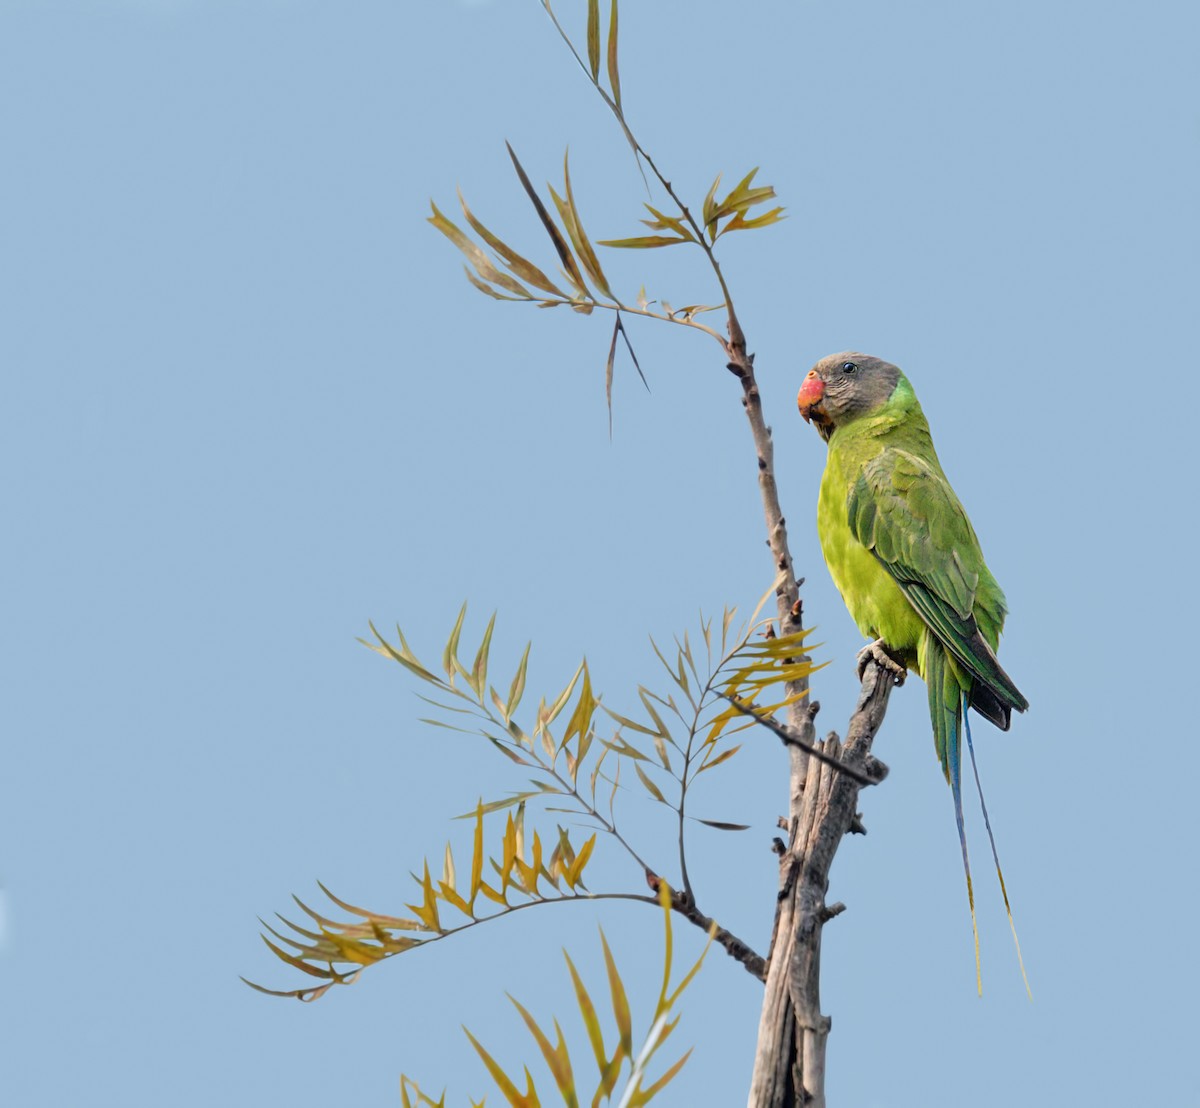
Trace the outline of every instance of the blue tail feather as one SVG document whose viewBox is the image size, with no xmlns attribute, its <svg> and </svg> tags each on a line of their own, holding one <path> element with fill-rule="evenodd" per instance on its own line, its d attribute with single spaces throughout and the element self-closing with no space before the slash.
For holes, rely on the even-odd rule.
<svg viewBox="0 0 1200 1108">
<path fill-rule="evenodd" d="M 969 725 L 967 697 L 964 692 L 961 702 L 961 712 L 966 734 L 967 744 L 982 812 L 996 869 L 1001 891 L 1014 941 L 1020 969 L 1027 993 L 1032 1001 L 1032 995 L 1025 969 L 1000 863 L 981 784 Z M 960 797 L 956 791 L 956 812 L 958 816 L 960 839 L 963 835 L 963 828 Z M 963 842 L 964 862 L 966 858 L 964 838 Z M 968 886 L 971 880 L 968 873 Z"/>
<path fill-rule="evenodd" d="M 953 663 L 939 642 L 931 637 L 925 643 L 924 671 L 938 755 L 951 788 L 966 880 L 974 943 L 978 992 L 982 995 L 982 985 L 978 930 L 975 911 L 973 887 L 964 824 L 961 789 L 961 755 L 960 728 L 963 716 L 963 692 Z"/>
<path fill-rule="evenodd" d="M 959 736 L 959 723 L 965 719 L 960 706 L 956 708 L 947 744 L 947 766 L 949 773 L 967 888 L 973 933 L 978 993 L 982 997 L 982 985 L 979 940 L 974 901 L 973 889 L 964 824 L 961 789 L 961 746 Z"/>
</svg>

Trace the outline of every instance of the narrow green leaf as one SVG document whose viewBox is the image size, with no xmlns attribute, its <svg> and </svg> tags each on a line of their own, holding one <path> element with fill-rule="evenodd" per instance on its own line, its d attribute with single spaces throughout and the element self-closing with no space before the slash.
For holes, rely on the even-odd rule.
<svg viewBox="0 0 1200 1108">
<path fill-rule="evenodd" d="M 602 705 L 604 711 L 622 726 L 639 733 L 657 737 L 659 732 L 638 723 Z"/>
<path fill-rule="evenodd" d="M 559 749 L 565 747 L 572 737 L 585 735 L 590 729 L 593 716 L 598 705 L 598 701 L 593 694 L 589 672 L 585 665 L 583 672 L 583 680 L 576 706 L 569 720 Z"/>
<path fill-rule="evenodd" d="M 501 1093 L 506 1099 L 511 1108 L 528 1108 L 528 1102 L 518 1090 L 499 1065 L 464 1025 L 462 1029 L 481 1058 Z"/>
<path fill-rule="evenodd" d="M 788 217 L 780 214 L 784 212 L 784 207 L 776 207 L 760 216 L 750 219 L 745 219 L 740 212 L 720 231 L 718 237 L 722 234 L 732 231 L 750 230 L 776 223 Z"/>
<path fill-rule="evenodd" d="M 510 270 L 523 280 L 542 290 L 565 298 L 566 294 L 548 278 L 542 270 L 510 247 L 490 231 L 469 209 L 460 189 L 458 195 L 464 215 L 472 229 L 499 255 Z"/>
<path fill-rule="evenodd" d="M 441 679 L 423 667 L 408 648 L 397 626 L 397 630 L 401 641 L 401 649 L 397 650 L 380 634 L 369 620 L 369 626 L 379 643 L 379 647 L 360 638 L 359 642 L 378 653 L 388 656 L 423 680 L 436 685 L 443 685 Z"/>
<path fill-rule="evenodd" d="M 697 774 L 717 766 L 731 758 L 742 748 L 740 744 L 729 748 L 724 751 L 711 760 L 706 760 L 697 771 Z"/>
<path fill-rule="evenodd" d="M 551 196 L 554 201 L 573 244 L 577 255 L 588 275 L 599 290 L 610 299 L 614 298 L 597 256 L 583 228 L 574 197 L 569 170 L 569 152 L 564 154 L 564 177 L 565 197 L 559 197 L 553 188 L 548 186 Z"/>
<path fill-rule="evenodd" d="M 464 265 L 464 273 L 470 283 L 477 289 L 491 298 L 499 301 L 518 302 L 523 302 L 533 299 L 528 295 L 519 297 L 502 294 L 482 280 L 468 267 Z"/>
<path fill-rule="evenodd" d="M 673 932 L 671 918 L 672 895 L 669 884 L 664 880 L 659 880 L 658 899 L 663 912 L 664 928 L 664 936 L 663 979 L 655 1013 L 656 1020 L 665 1014 L 669 1007 L 667 1003 L 673 959 Z"/>
<path fill-rule="evenodd" d="M 431 200 L 431 207 L 434 214 L 426 220 L 440 231 L 456 245 L 468 259 L 483 280 L 506 290 L 523 299 L 532 299 L 532 295 L 516 280 L 496 267 L 482 250 L 474 243 L 452 222 L 440 212 L 436 205 Z"/>
<path fill-rule="evenodd" d="M 644 707 L 658 729 L 658 733 L 665 738 L 669 738 L 670 734 L 669 730 L 664 721 L 651 702 L 651 693 L 642 686 L 638 686 L 639 695 Z"/>
<path fill-rule="evenodd" d="M 649 760 L 647 755 L 631 745 L 618 734 L 610 740 L 600 738 L 599 740 L 602 745 L 622 756 L 627 757 L 635 761 Z"/>
<path fill-rule="evenodd" d="M 598 1068 L 602 1072 L 608 1062 L 603 1040 L 602 1031 L 595 1007 L 568 953 L 564 949 L 563 953 L 570 972 L 578 1004 Z"/>
<path fill-rule="evenodd" d="M 670 246 L 691 241 L 692 239 L 669 236 L 654 235 L 650 236 L 639 236 L 615 240 L 599 240 L 598 245 L 616 248 L 639 249 L 644 249 Z"/>
<path fill-rule="evenodd" d="M 488 739 L 498 751 L 515 763 L 522 766 L 527 767 L 533 765 L 518 754 L 505 743 L 493 736 L 485 733 Z"/>
<path fill-rule="evenodd" d="M 589 66 L 592 78 L 594 82 L 598 81 L 601 49 L 600 42 L 600 23 L 599 0 L 588 0 L 587 29 L 587 47 Z"/>
<path fill-rule="evenodd" d="M 605 375 L 605 386 L 610 440 L 612 439 L 613 425 L 612 389 L 616 348 L 620 325 L 620 316 L 618 311 L 615 315 L 614 327 L 606 364 Z"/>
<path fill-rule="evenodd" d="M 589 293 L 584 283 L 575 259 L 557 227 L 533 187 L 525 171 L 510 144 L 506 143 L 509 154 L 522 185 L 525 190 L 554 245 L 569 281 L 582 297 L 588 297 Z"/>
<path fill-rule="evenodd" d="M 647 392 L 650 391 L 647 379 L 644 373 L 641 369 L 638 359 L 629 339 L 624 323 L 618 311 L 617 316 L 617 328 L 625 342 L 627 350 L 638 374 Z"/>
<path fill-rule="evenodd" d="M 644 786 L 657 801 L 664 804 L 668 803 L 659 788 L 635 760 L 634 765 L 636 773 Z"/>
<path fill-rule="evenodd" d="M 722 653 L 726 652 L 729 631 L 733 620 L 736 614 L 736 608 L 726 608 L 723 615 L 721 644 L 722 648 Z"/>
<path fill-rule="evenodd" d="M 679 998 L 687 988 L 701 968 L 710 948 L 717 930 L 717 924 L 714 920 L 710 927 L 706 944 L 695 963 L 674 991 L 667 999 L 668 1008 L 674 1007 Z"/>
<path fill-rule="evenodd" d="M 715 195 L 721 179 L 721 174 L 718 174 L 704 200 L 702 208 L 704 228 L 709 232 L 710 239 L 714 238 L 713 229 L 716 218 Z"/>
<path fill-rule="evenodd" d="M 509 995 L 509 1000 L 518 1011 L 535 1041 L 553 1077 L 563 1099 L 568 1108 L 578 1108 L 578 1101 L 574 1085 L 574 1078 L 566 1046 L 556 1020 L 557 1046 L 552 1045 L 533 1017 L 516 999 Z"/>
<path fill-rule="evenodd" d="M 444 729 L 450 730 L 459 733 L 473 735 L 476 733 L 474 729 L 463 728 L 429 717 L 420 717 L 419 722 Z"/>
<path fill-rule="evenodd" d="M 312 988 L 302 988 L 284 991 L 278 990 L 272 990 L 257 984 L 244 977 L 240 978 L 244 984 L 261 993 L 272 996 L 298 999 L 305 1003 L 317 1000 L 336 984 L 351 984 L 361 971 L 356 970 L 353 974 L 347 975 L 320 987 Z"/>
<path fill-rule="evenodd" d="M 689 1048 L 664 1074 L 659 1080 L 644 1090 L 640 1090 L 631 1101 L 630 1107 L 644 1105 L 660 1092 L 680 1071 L 689 1059 L 694 1048 Z"/>
<path fill-rule="evenodd" d="M 472 907 L 454 888 L 442 882 L 439 887 L 442 898 L 463 914 L 475 919 Z"/>
<path fill-rule="evenodd" d="M 580 676 L 586 670 L 586 658 L 580 664 L 568 685 L 559 696 L 551 707 L 546 711 L 544 720 L 539 719 L 539 724 L 547 725 L 553 722 L 562 711 L 569 699 Z"/>
<path fill-rule="evenodd" d="M 451 682 L 456 671 L 466 673 L 457 659 L 457 649 L 468 605 L 464 602 L 456 621 L 455 625 L 443 651 L 443 668 Z"/>
<path fill-rule="evenodd" d="M 510 687 L 508 698 L 504 710 L 505 721 L 514 713 L 522 698 L 526 683 L 526 674 L 531 645 L 531 641 L 526 647 Z"/>
<path fill-rule="evenodd" d="M 614 102 L 620 117 L 621 111 L 621 96 L 618 66 L 618 0 L 612 0 L 611 5 L 607 49 L 607 64 L 608 76 Z"/>
<path fill-rule="evenodd" d="M 704 819 L 698 819 L 697 822 L 716 829 L 726 831 L 742 831 L 750 829 L 750 825 L 745 825 L 720 821 Z"/>
<path fill-rule="evenodd" d="M 484 856 L 483 833 L 483 803 L 480 797 L 475 814 L 476 821 L 474 831 L 469 902 L 473 905 L 480 888 Z"/>
<path fill-rule="evenodd" d="M 482 706 L 484 700 L 484 690 L 486 686 L 487 667 L 491 641 L 497 613 L 493 612 L 486 629 L 484 636 L 473 663 L 470 681 Z"/>
<path fill-rule="evenodd" d="M 737 205 L 747 193 L 750 186 L 760 167 L 754 167 L 727 195 L 725 199 L 717 206 L 718 211 L 731 208 Z"/>
<path fill-rule="evenodd" d="M 311 976 L 328 979 L 331 975 L 332 971 L 313 966 L 307 962 L 289 953 L 272 942 L 264 935 L 260 935 L 261 939 L 276 956 L 287 964 Z"/>
<path fill-rule="evenodd" d="M 532 797 L 542 796 L 546 790 L 539 789 L 515 793 L 508 797 L 487 802 L 481 802 L 480 807 L 475 811 L 461 814 L 452 818 L 459 819 L 468 819 L 483 814 L 489 814 L 512 807 Z"/>
<path fill-rule="evenodd" d="M 620 1038 L 621 1046 L 627 1056 L 632 1056 L 632 1025 L 628 999 L 620 976 L 602 928 L 601 937 L 614 1015 Z"/>
<path fill-rule="evenodd" d="M 670 230 L 680 237 L 692 242 L 696 241 L 691 231 L 682 218 L 666 215 L 649 204 L 645 204 L 646 209 L 656 218 L 652 220 L 642 220 L 641 222 L 653 230 Z"/>
<path fill-rule="evenodd" d="M 574 859 L 570 864 L 568 870 L 565 875 L 569 885 L 573 888 L 580 882 L 583 872 L 593 853 L 597 835 L 594 833 L 583 843 Z"/>
</svg>

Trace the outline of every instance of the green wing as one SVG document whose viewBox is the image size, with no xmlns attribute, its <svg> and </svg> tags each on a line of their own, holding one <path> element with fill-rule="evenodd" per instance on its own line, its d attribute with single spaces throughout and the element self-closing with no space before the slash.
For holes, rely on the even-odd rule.
<svg viewBox="0 0 1200 1108">
<path fill-rule="evenodd" d="M 983 573 L 998 631 L 1004 613 L 1002 596 L 985 568 L 978 540 L 961 505 L 940 468 L 907 451 L 890 448 L 870 460 L 851 487 L 847 501 L 849 525 L 854 536 L 880 560 L 929 629 L 974 680 L 976 690 L 971 703 L 1000 726 L 1007 728 L 1009 710 L 1025 711 L 1029 703 L 1000 666 L 993 649 L 980 630 L 975 613 Z"/>
</svg>

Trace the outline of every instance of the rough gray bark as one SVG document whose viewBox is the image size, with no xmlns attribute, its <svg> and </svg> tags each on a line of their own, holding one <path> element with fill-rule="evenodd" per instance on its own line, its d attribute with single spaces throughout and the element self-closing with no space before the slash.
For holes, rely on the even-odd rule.
<svg viewBox="0 0 1200 1108">
<path fill-rule="evenodd" d="M 793 778 L 793 809 L 788 846 L 780 859 L 780 891 L 748 1106 L 752 1108 L 824 1107 L 825 1046 L 831 1023 L 820 1011 L 819 975 L 822 927 L 845 907 L 825 904 L 830 868 L 838 846 L 855 822 L 860 783 L 828 763 L 809 757 L 804 779 Z M 895 678 L 872 660 L 865 667 L 860 695 L 848 727 L 844 745 L 833 733 L 820 744 L 823 751 L 877 781 L 886 776 L 886 768 L 869 751 L 885 712 Z M 807 708 L 799 737 L 812 741 L 817 703 Z"/>
<path fill-rule="evenodd" d="M 820 1012 L 819 980 L 821 931 L 825 922 L 842 910 L 843 905 L 825 905 L 831 863 L 842 838 L 857 824 L 856 803 L 861 784 L 832 765 L 808 755 L 801 744 L 816 745 L 815 718 L 819 705 L 803 699 L 790 708 L 789 732 L 801 742 L 787 744 L 790 768 L 789 841 L 781 855 L 779 900 L 767 965 L 766 986 L 748 1108 L 824 1108 L 825 1047 L 831 1021 Z M 789 634 L 803 629 L 803 610 L 775 480 L 771 432 L 764 419 L 752 356 L 747 354 L 745 338 L 730 305 L 729 369 L 741 380 L 744 404 L 755 445 L 768 544 L 780 580 L 775 590 L 781 633 Z M 863 669 L 861 693 L 849 723 L 844 746 L 833 733 L 820 746 L 824 753 L 878 781 L 887 769 L 870 755 L 871 744 L 884 716 L 895 678 L 872 660 Z M 789 693 L 809 693 L 807 679 L 789 687 Z"/>
</svg>

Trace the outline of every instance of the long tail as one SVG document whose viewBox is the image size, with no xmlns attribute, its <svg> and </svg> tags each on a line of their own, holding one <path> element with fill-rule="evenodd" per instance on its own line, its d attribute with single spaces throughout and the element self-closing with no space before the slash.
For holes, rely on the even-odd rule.
<svg viewBox="0 0 1200 1108">
<path fill-rule="evenodd" d="M 925 645 L 924 672 L 937 751 L 952 791 L 956 820 L 964 867 L 973 932 L 978 992 L 982 997 L 982 985 L 979 940 L 963 815 L 961 789 L 961 755 L 960 732 L 966 693 L 959 681 L 954 665 L 939 642 L 929 634 Z"/>
<path fill-rule="evenodd" d="M 984 820 L 997 872 L 1000 887 L 1013 937 L 1021 973 L 1028 997 L 1032 1000 L 1032 995 L 1024 965 L 1019 942 L 1008 897 L 992 829 L 982 789 L 973 746 L 967 709 L 967 693 L 962 693 L 961 713 L 965 728 L 967 744 Z M 962 834 L 961 813 L 959 827 Z"/>
</svg>

